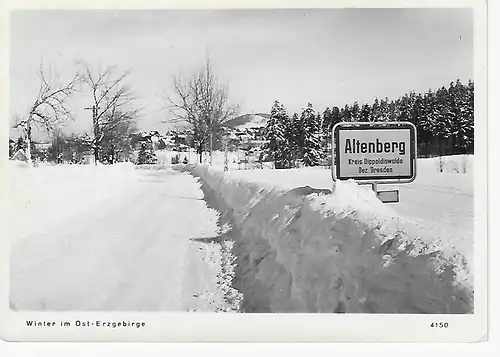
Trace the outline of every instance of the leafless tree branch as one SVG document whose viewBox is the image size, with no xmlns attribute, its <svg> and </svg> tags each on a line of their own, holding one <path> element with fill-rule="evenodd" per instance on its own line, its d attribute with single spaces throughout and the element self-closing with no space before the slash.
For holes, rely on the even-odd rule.
<svg viewBox="0 0 500 357">
<path fill-rule="evenodd" d="M 125 83 L 126 79 L 131 74 L 130 70 L 122 72 L 118 72 L 115 66 L 109 66 L 94 72 L 88 64 L 84 64 L 84 81 L 91 90 L 93 101 L 93 143 L 95 163 L 99 161 L 99 144 L 108 133 L 125 121 L 134 121 L 139 115 L 140 108 L 134 107 L 132 102 L 136 99 L 131 90 Z"/>
<path fill-rule="evenodd" d="M 27 116 L 23 118 L 17 118 L 13 127 L 16 128 L 22 127 L 27 135 L 27 151 L 26 155 L 31 162 L 30 142 L 31 144 L 31 132 L 33 124 L 39 129 L 52 130 L 60 124 L 68 120 L 73 120 L 74 117 L 68 102 L 72 95 L 78 90 L 82 80 L 81 74 L 76 73 L 69 81 L 61 83 L 58 73 L 44 69 L 43 63 L 41 63 L 39 69 L 40 84 L 37 96 L 33 103 L 30 107 Z"/>
<path fill-rule="evenodd" d="M 165 108 L 167 112 L 168 118 L 165 122 L 176 123 L 182 122 L 187 124 L 191 127 L 194 139 L 197 145 L 200 158 L 205 144 L 210 140 L 210 151 L 211 153 L 212 138 L 214 133 L 222 127 L 224 123 L 236 116 L 239 111 L 239 107 L 230 103 L 227 86 L 223 85 L 215 74 L 209 60 L 207 60 L 206 66 L 194 73 L 191 77 L 187 78 L 180 74 L 172 78 L 171 83 L 172 94 L 168 95 L 164 94 Z"/>
</svg>

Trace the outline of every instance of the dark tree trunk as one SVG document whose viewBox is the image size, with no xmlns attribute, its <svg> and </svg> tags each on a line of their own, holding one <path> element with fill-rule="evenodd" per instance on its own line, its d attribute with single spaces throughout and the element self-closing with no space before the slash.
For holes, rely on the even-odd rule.
<svg viewBox="0 0 500 357">
<path fill-rule="evenodd" d="M 99 128 L 96 116 L 97 116 L 96 107 L 94 106 L 92 107 L 93 121 L 93 127 L 95 144 L 94 149 L 94 155 L 95 165 L 97 165 L 99 159 L 99 155 L 98 150 L 99 144 L 98 140 L 99 134 Z"/>
<path fill-rule="evenodd" d="M 95 164 L 96 166 L 99 159 L 98 154 L 98 148 L 97 143 L 94 148 L 94 158 Z"/>
<path fill-rule="evenodd" d="M 202 160 L 203 148 L 203 144 L 201 143 L 199 144 L 198 145 L 197 151 L 199 158 L 199 163 L 202 164 Z"/>
</svg>

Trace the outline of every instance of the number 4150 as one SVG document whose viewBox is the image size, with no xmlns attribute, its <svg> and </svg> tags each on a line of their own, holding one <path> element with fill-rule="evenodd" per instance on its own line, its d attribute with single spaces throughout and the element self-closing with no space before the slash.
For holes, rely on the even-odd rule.
<svg viewBox="0 0 500 357">
<path fill-rule="evenodd" d="M 430 327 L 441 328 L 448 328 L 448 322 L 434 322 L 430 324 Z"/>
</svg>

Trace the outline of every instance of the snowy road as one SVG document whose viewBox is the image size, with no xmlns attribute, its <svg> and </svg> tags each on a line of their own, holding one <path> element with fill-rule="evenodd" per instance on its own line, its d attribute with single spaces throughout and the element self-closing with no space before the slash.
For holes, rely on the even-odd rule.
<svg viewBox="0 0 500 357">
<path fill-rule="evenodd" d="M 474 220 L 474 196 L 472 190 L 461 190 L 448 187 L 422 183 L 418 180 L 410 184 L 394 186 L 387 186 L 387 189 L 398 189 L 400 192 L 400 202 L 394 206 L 395 210 L 404 216 L 411 217 L 418 222 L 424 222 L 429 225 L 438 225 L 445 228 L 449 231 L 466 237 L 471 240 L 473 236 Z"/>
<path fill-rule="evenodd" d="M 191 238 L 213 237 L 216 233 L 216 213 L 206 207 L 199 185 L 193 177 L 185 173 L 161 171 L 155 173 L 146 171 L 138 175 L 138 181 L 126 190 L 107 199 L 97 207 L 93 207 L 73 218 L 65 220 L 58 228 L 47 233 L 30 235 L 13 243 L 11 254 L 11 303 L 13 308 L 19 310 L 123 310 L 145 311 L 166 310 L 186 310 L 190 294 L 197 289 L 205 289 L 200 284 L 211 284 L 211 281 L 199 282 L 200 276 L 192 276 L 193 272 L 205 271 L 205 279 L 210 280 L 211 273 L 196 264 L 203 264 L 199 257 L 205 247 Z"/>
</svg>

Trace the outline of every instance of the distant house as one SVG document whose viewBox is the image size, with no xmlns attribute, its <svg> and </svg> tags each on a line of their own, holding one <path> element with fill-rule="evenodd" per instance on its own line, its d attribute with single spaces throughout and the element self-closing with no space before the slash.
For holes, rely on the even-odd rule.
<svg viewBox="0 0 500 357">
<path fill-rule="evenodd" d="M 26 155 L 22 149 L 19 149 L 11 158 L 11 160 L 21 161 L 26 162 L 28 162 L 28 159 Z"/>
<path fill-rule="evenodd" d="M 39 150 L 43 150 L 47 151 L 51 146 L 52 144 L 49 142 L 34 142 L 35 147 Z"/>
<path fill-rule="evenodd" d="M 14 154 L 15 146 L 15 141 L 13 139 L 9 138 L 9 157 L 13 155 Z"/>
</svg>

